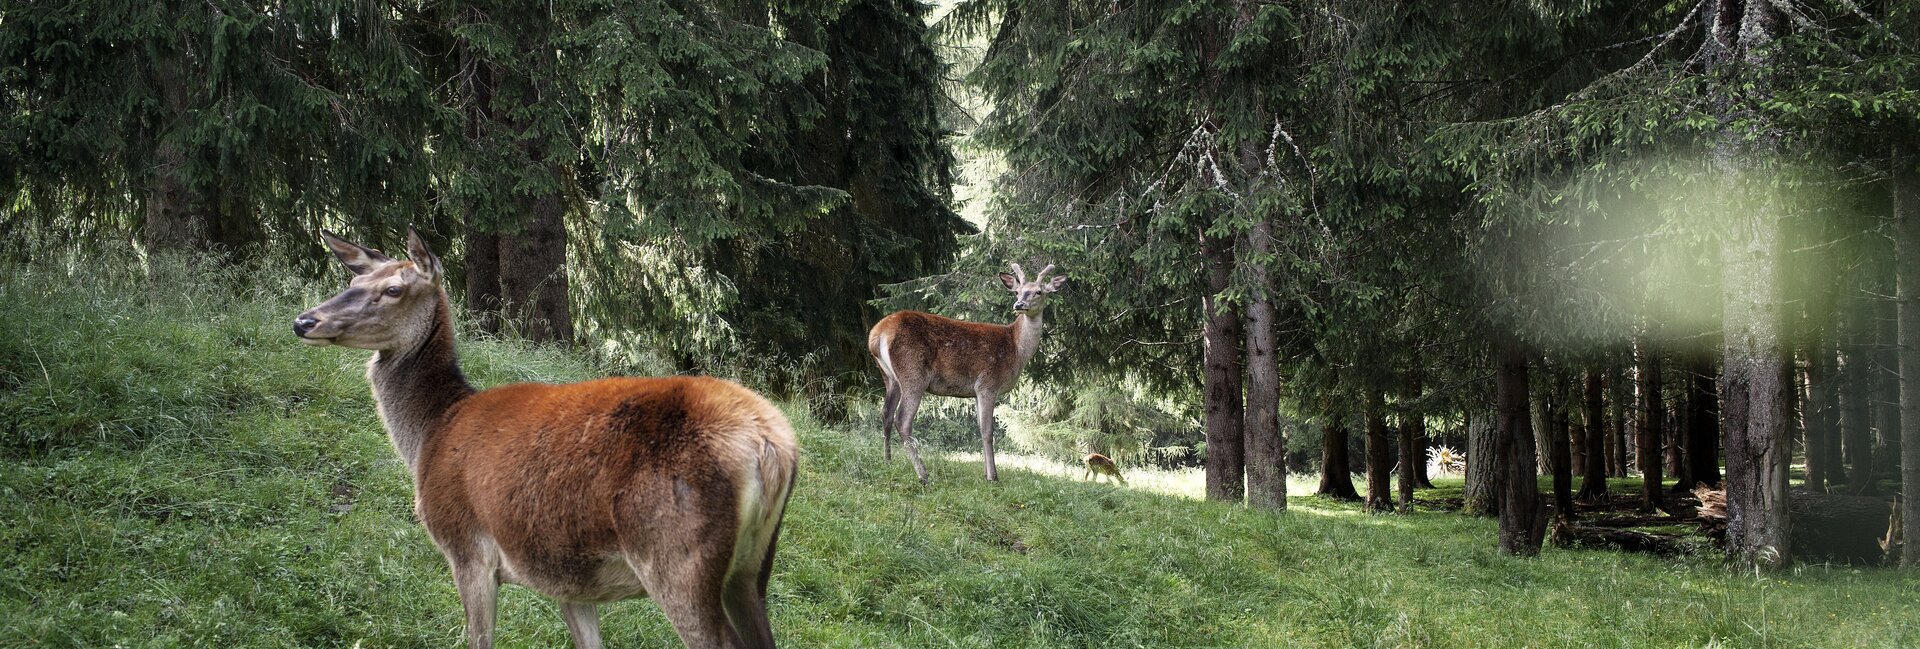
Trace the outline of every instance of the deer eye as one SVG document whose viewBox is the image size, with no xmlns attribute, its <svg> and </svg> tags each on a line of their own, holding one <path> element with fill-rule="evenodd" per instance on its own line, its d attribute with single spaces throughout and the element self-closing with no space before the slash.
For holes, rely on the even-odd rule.
<svg viewBox="0 0 1920 649">
<path fill-rule="evenodd" d="M 383 292 L 387 297 L 399 297 L 403 292 L 403 287 L 399 285 L 394 285 L 386 288 Z"/>
</svg>

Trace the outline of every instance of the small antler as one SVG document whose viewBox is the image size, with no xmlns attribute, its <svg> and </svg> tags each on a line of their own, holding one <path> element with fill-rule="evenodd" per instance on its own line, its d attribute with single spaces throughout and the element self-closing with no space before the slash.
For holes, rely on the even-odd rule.
<svg viewBox="0 0 1920 649">
<path fill-rule="evenodd" d="M 1033 281 L 1035 283 L 1043 283 L 1048 272 L 1050 272 L 1055 266 L 1051 264 L 1048 264 L 1036 275 Z"/>
<path fill-rule="evenodd" d="M 1020 285 L 1028 283 L 1024 272 L 1020 264 L 1016 262 L 1010 264 L 1016 279 Z"/>
</svg>

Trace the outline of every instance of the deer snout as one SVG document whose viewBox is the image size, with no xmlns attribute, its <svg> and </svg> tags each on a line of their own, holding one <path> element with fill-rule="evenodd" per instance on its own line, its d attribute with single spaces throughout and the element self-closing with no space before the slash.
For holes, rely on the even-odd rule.
<svg viewBox="0 0 1920 649">
<path fill-rule="evenodd" d="M 1028 309 L 1028 302 L 1023 300 L 1019 301 L 1016 301 L 1013 306 L 1014 310 L 1019 311 L 1023 311 Z"/>
<path fill-rule="evenodd" d="M 321 320 L 310 313 L 302 314 L 295 319 L 293 325 L 293 330 L 297 337 L 301 338 L 303 342 L 310 344 L 325 344 L 330 341 L 324 338 L 312 338 L 308 335 L 321 324 Z"/>
</svg>

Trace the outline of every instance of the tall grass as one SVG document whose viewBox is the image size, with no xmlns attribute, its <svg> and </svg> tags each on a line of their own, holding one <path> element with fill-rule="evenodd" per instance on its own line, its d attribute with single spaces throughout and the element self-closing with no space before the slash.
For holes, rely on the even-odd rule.
<svg viewBox="0 0 1920 649">
<path fill-rule="evenodd" d="M 1670 560 L 1605 552 L 1552 550 L 1535 559 L 1507 558 L 1494 551 L 1493 522 L 1438 513 L 1374 516 L 1305 494 L 1311 485 L 1296 481 L 1290 512 L 1277 516 L 1193 498 L 1193 473 L 1128 470 L 1131 487 L 1078 481 L 1077 467 L 1008 458 L 999 484 L 984 484 L 977 460 L 966 454 L 930 456 L 934 483 L 920 486 L 903 461 L 883 462 L 876 428 L 830 428 L 789 407 L 802 439 L 802 469 L 772 580 L 771 610 L 777 636 L 791 647 L 1555 646 L 1662 647 L 1920 646 L 1920 583 L 1901 573 L 1813 565 L 1770 578 L 1731 573 L 1711 555 Z M 0 269 L 0 560 L 0 646 L 414 647 L 458 645 L 462 615 L 445 566 L 411 513 L 411 485 L 379 427 L 361 372 L 366 353 L 298 346 L 287 329 L 292 315 L 335 289 L 257 270 L 67 261 Z M 463 360 L 476 384 L 584 379 L 607 370 L 576 355 L 463 335 Z M 500 609 L 503 647 L 561 646 L 566 634 L 552 603 L 510 586 Z M 652 603 L 630 602 L 602 607 L 609 646 L 672 646 L 675 637 Z"/>
</svg>

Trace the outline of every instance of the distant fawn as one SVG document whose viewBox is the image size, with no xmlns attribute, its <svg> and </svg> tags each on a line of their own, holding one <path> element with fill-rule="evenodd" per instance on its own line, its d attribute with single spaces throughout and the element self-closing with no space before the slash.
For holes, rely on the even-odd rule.
<svg viewBox="0 0 1920 649">
<path fill-rule="evenodd" d="M 764 601 L 785 505 L 796 474 L 797 447 L 789 422 L 769 401 L 734 383 L 706 377 L 610 378 L 566 385 L 516 384 L 476 392 L 457 365 L 451 307 L 441 284 L 442 265 L 416 233 L 409 232 L 407 262 L 323 232 L 323 241 L 354 274 L 347 290 L 296 318 L 293 329 L 304 343 L 375 350 L 367 372 L 381 419 L 417 490 L 416 513 L 449 563 L 466 615 L 466 640 L 473 649 L 492 646 L 498 583 L 518 583 L 557 600 L 576 648 L 600 647 L 597 603 L 638 597 L 653 597 L 688 647 L 772 647 L 774 643 Z"/>
<path fill-rule="evenodd" d="M 1012 264 L 1013 274 L 1002 273 L 997 276 L 1014 297 L 1013 308 L 1016 316 L 1010 325 L 973 323 L 915 311 L 899 311 L 880 320 L 870 331 L 868 348 L 884 376 L 883 435 L 886 459 L 892 460 L 892 433 L 898 431 L 920 481 L 925 484 L 929 477 L 912 436 L 913 422 L 925 394 L 974 398 L 979 429 L 983 440 L 984 469 L 987 481 L 997 480 L 993 441 L 993 413 L 997 398 L 1013 387 L 1021 370 L 1039 347 L 1046 296 L 1059 290 L 1066 281 L 1065 275 L 1045 280 L 1053 265 L 1047 265 L 1029 282 L 1019 264 Z"/>
<path fill-rule="evenodd" d="M 1097 453 L 1088 453 L 1083 460 L 1085 468 L 1082 479 L 1091 479 L 1097 482 L 1101 475 L 1110 476 L 1124 486 L 1128 483 L 1121 474 L 1117 463 L 1107 456 Z"/>
</svg>

